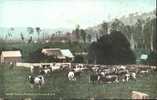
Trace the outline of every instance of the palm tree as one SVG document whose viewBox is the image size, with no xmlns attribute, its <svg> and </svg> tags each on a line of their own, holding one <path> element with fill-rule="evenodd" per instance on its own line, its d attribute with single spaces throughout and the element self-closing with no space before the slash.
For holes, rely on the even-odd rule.
<svg viewBox="0 0 157 100">
<path fill-rule="evenodd" d="M 39 36 L 41 31 L 40 27 L 36 27 L 36 31 L 38 36 L 38 42 L 39 40 Z"/>
<path fill-rule="evenodd" d="M 24 37 L 22 33 L 22 31 L 20 34 L 22 42 L 23 40 L 24 42 Z"/>
</svg>

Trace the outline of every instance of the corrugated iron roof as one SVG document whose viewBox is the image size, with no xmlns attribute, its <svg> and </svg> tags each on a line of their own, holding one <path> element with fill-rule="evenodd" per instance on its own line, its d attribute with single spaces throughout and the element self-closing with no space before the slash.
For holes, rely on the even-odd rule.
<svg viewBox="0 0 157 100">
<path fill-rule="evenodd" d="M 61 49 L 61 51 L 62 55 L 66 57 L 73 58 L 74 57 L 70 50 L 68 49 Z"/>
<path fill-rule="evenodd" d="M 3 57 L 21 57 L 22 56 L 20 51 L 2 51 L 1 55 L 3 55 Z"/>
<path fill-rule="evenodd" d="M 73 58 L 74 57 L 70 50 L 69 49 L 65 49 L 55 48 L 45 48 L 47 49 L 42 49 L 42 53 L 44 53 L 48 55 L 52 55 L 52 52 L 58 51 L 59 53 L 58 52 L 57 56 L 62 58 L 65 57 Z"/>
<path fill-rule="evenodd" d="M 52 51 L 59 51 L 61 49 L 59 48 L 44 48 L 43 50 L 42 48 L 42 53 L 48 53 Z"/>
</svg>

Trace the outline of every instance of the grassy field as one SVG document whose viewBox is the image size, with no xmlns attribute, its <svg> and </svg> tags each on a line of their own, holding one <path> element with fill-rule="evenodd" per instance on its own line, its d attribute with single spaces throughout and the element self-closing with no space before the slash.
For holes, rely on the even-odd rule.
<svg viewBox="0 0 157 100">
<path fill-rule="evenodd" d="M 93 97 L 98 98 L 109 98 L 111 99 L 116 98 L 120 98 L 127 99 L 131 98 L 131 91 L 135 90 L 136 91 L 140 91 L 149 94 L 151 98 L 153 98 L 157 97 L 157 72 L 154 72 L 144 77 L 137 78 L 137 81 L 131 81 L 122 83 L 102 84 L 89 84 L 88 81 L 89 77 L 89 73 L 82 73 L 81 75 L 81 79 L 74 82 L 68 81 L 67 77 L 67 73 L 61 72 L 55 72 L 46 78 L 46 83 L 41 89 L 35 88 L 34 89 L 30 88 L 30 85 L 27 79 L 27 77 L 30 73 L 29 69 L 17 67 L 14 67 L 14 69 L 9 69 L 9 65 L 0 65 L 0 97 L 4 97 L 10 99 L 20 100 L 23 98 L 30 97 L 34 100 L 35 99 L 39 100 L 42 99 L 46 100 L 47 99 L 56 99 L 61 98 L 66 99 L 70 98 L 85 99 Z"/>
</svg>

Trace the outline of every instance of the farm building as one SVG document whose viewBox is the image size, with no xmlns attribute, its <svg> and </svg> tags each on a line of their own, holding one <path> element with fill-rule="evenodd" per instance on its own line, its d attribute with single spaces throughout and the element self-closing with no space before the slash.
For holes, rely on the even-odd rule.
<svg viewBox="0 0 157 100">
<path fill-rule="evenodd" d="M 1 63 L 9 64 L 12 63 L 21 62 L 22 58 L 21 59 L 22 56 L 20 51 L 2 51 L 1 56 Z"/>
<path fill-rule="evenodd" d="M 74 60 L 74 56 L 73 55 L 69 49 L 65 49 L 55 48 L 45 48 L 47 49 L 42 49 L 42 51 L 41 52 L 46 55 L 49 56 L 54 56 L 54 58 L 58 60 L 60 62 L 70 62 Z"/>
</svg>

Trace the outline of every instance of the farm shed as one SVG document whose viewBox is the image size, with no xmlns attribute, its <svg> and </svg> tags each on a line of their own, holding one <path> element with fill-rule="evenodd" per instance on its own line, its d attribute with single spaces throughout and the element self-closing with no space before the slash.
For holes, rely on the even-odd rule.
<svg viewBox="0 0 157 100">
<path fill-rule="evenodd" d="M 21 62 L 22 58 L 21 52 L 19 51 L 2 51 L 1 56 L 1 63 L 10 64 L 10 63 L 14 63 Z"/>
<path fill-rule="evenodd" d="M 55 48 L 45 48 L 47 49 L 42 49 L 42 51 L 41 52 L 46 55 L 49 56 L 54 56 L 55 59 L 59 60 L 59 62 L 70 62 L 74 60 L 74 56 L 73 55 L 69 49 L 65 49 Z"/>
</svg>

